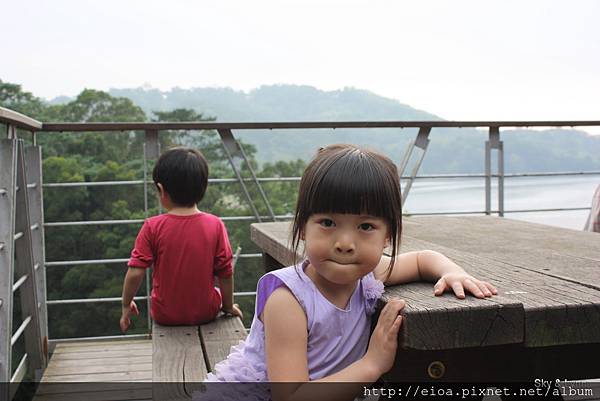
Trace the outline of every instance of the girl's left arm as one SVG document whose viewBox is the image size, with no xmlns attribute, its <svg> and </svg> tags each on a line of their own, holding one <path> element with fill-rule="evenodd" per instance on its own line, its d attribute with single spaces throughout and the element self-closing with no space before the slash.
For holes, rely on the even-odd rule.
<svg viewBox="0 0 600 401">
<path fill-rule="evenodd" d="M 435 281 L 434 290 L 435 295 L 441 295 L 448 290 L 452 290 L 458 298 L 464 298 L 466 291 L 479 298 L 488 297 L 497 294 L 497 290 L 492 284 L 477 279 L 466 272 L 459 266 L 439 252 L 427 250 L 403 253 L 397 256 L 391 272 L 388 278 L 388 267 L 390 263 L 390 258 L 384 255 L 380 261 L 374 272 L 376 278 L 383 281 L 385 285 L 394 285 L 422 280 Z"/>
</svg>

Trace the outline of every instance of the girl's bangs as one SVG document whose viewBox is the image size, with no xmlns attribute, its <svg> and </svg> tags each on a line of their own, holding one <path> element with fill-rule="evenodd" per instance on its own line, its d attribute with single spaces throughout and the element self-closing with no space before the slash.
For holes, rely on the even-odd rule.
<svg viewBox="0 0 600 401">
<path fill-rule="evenodd" d="M 346 157 L 337 160 L 317 179 L 309 193 L 307 209 L 308 215 L 319 213 L 362 214 L 382 218 L 388 221 L 394 221 L 391 211 L 390 202 L 400 201 L 399 196 L 393 192 L 398 184 L 390 183 L 388 175 L 382 173 L 381 168 L 374 167 L 375 160 L 367 157 Z"/>
</svg>

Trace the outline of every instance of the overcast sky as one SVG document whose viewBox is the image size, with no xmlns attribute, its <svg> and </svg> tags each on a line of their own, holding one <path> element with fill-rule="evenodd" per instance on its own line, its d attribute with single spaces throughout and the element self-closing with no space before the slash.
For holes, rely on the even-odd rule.
<svg viewBox="0 0 600 401">
<path fill-rule="evenodd" d="M 0 30 L 0 79 L 23 85 L 24 89 L 47 99 L 60 95 L 76 95 L 84 88 L 107 89 L 148 85 L 165 90 L 176 86 L 184 88 L 214 86 L 248 90 L 266 84 L 304 84 L 327 90 L 351 87 L 366 89 L 451 120 L 576 119 L 600 119 L 600 0 L 424 0 L 412 1 L 398 0 L 342 1 L 314 0 L 291 1 L 279 0 L 178 0 L 166 1 L 144 0 L 28 0 L 2 2 Z"/>
</svg>

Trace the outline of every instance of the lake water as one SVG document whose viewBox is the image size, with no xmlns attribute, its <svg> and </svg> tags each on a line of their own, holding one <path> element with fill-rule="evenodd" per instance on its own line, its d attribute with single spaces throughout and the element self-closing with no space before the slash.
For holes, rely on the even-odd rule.
<svg viewBox="0 0 600 401">
<path fill-rule="evenodd" d="M 578 230 L 582 230 L 588 215 L 589 210 L 573 211 L 507 213 L 511 210 L 590 207 L 593 194 L 596 188 L 600 183 L 600 175 L 588 176 L 528 177 L 504 178 L 504 199 L 505 217 Z M 485 178 L 477 178 L 441 179 L 430 179 L 418 180 L 413 184 L 404 209 L 405 213 L 446 212 L 455 211 L 483 211 L 485 207 Z M 492 210 L 497 209 L 497 192 L 494 184 L 492 190 Z"/>
</svg>

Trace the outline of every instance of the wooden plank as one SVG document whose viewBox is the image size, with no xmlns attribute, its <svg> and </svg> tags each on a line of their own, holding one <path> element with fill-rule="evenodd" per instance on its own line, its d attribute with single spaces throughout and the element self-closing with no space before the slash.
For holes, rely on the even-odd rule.
<svg viewBox="0 0 600 401">
<path fill-rule="evenodd" d="M 203 381 L 207 375 L 207 371 L 197 326 L 164 326 L 153 323 L 153 366 L 152 381 L 157 384 L 154 389 L 154 399 L 159 400 L 173 400 L 190 398 L 193 390 L 198 388 L 193 383 Z"/>
<path fill-rule="evenodd" d="M 572 230 L 502 218 L 488 216 L 482 217 L 460 217 L 437 216 L 433 217 L 417 217 L 404 219 L 404 235 L 418 238 L 459 250 L 469 252 L 555 277 L 588 285 L 600 290 L 600 236 L 596 233 Z"/>
<path fill-rule="evenodd" d="M 577 379 L 600 377 L 600 366 L 597 362 L 597 356 L 600 351 L 600 344 L 568 345 L 551 347 L 529 348 L 516 343 L 507 345 L 427 351 L 399 349 L 396 358 L 396 365 L 382 378 L 388 382 L 438 383 L 442 382 L 483 383 L 503 383 L 508 385 L 512 381 L 514 385 L 533 384 L 533 378 L 579 378 Z M 435 365 L 439 368 L 431 371 L 443 375 L 435 379 L 429 375 L 429 367 Z"/>
<path fill-rule="evenodd" d="M 597 290 L 524 269 L 479 256 L 408 237 L 404 238 L 403 251 L 430 249 L 443 253 L 476 277 L 494 283 L 500 291 L 498 295 L 481 301 L 469 296 L 466 300 L 459 300 L 449 293 L 441 297 L 433 297 L 431 284 L 417 283 L 386 288 L 386 296 L 395 295 L 408 300 L 407 317 L 403 331 L 409 348 L 428 349 L 453 348 L 518 342 L 519 332 L 523 333 L 522 342 L 528 346 L 543 346 L 599 342 L 600 320 L 600 294 Z M 513 308 L 521 306 L 523 323 L 518 322 L 518 312 Z M 499 315 L 490 315 L 496 307 Z M 505 316 L 508 312 L 514 313 L 510 319 Z M 509 331 L 515 337 L 510 341 Z M 446 333 L 454 333 L 451 338 Z M 414 331 L 410 328 L 417 325 Z"/>
<path fill-rule="evenodd" d="M 399 286 L 387 287 L 384 296 L 384 301 L 393 296 L 406 300 L 405 317 L 400 335 L 400 343 L 402 347 L 411 349 L 432 350 L 487 346 L 524 342 L 524 313 L 522 303 L 518 300 L 507 297 L 497 297 L 480 299 L 470 296 L 462 300 L 449 293 L 439 297 L 434 296 L 432 283 L 418 282 Z M 444 249 L 437 249 L 445 254 L 468 271 L 485 280 L 496 281 L 493 275 L 498 267 L 497 263 L 482 260 L 475 256 Z M 403 251 L 434 248 L 428 244 L 414 240 L 408 240 L 403 243 Z"/>
<path fill-rule="evenodd" d="M 95 392 L 88 391 L 88 392 L 65 393 L 57 394 L 36 395 L 33 399 L 33 401 L 102 401 L 121 401 L 125 400 L 129 401 L 138 400 L 152 400 L 152 387 L 142 390 L 106 390 Z"/>
<path fill-rule="evenodd" d="M 151 390 L 153 386 L 151 382 L 142 383 L 133 381 L 131 382 L 68 382 L 40 383 L 36 391 L 36 395 L 66 394 L 71 393 L 102 392 L 110 390 L 129 391 L 140 391 Z"/>
<path fill-rule="evenodd" d="M 127 345 L 131 344 L 133 345 L 142 343 L 151 345 L 151 339 L 134 339 L 128 340 L 112 339 L 109 340 L 91 341 L 77 341 L 59 342 L 55 344 L 55 347 L 61 346 L 64 350 L 65 349 L 76 347 L 95 347 L 104 345 L 109 344 L 116 346 L 121 345 Z"/>
<path fill-rule="evenodd" d="M 263 250 L 263 252 L 269 255 L 283 266 L 289 266 L 295 264 L 296 260 L 300 260 L 302 256 L 303 248 L 300 248 L 298 253 L 294 256 L 291 251 L 291 222 L 277 222 L 273 223 L 253 223 L 250 228 L 251 234 L 251 240 Z"/>
<path fill-rule="evenodd" d="M 107 401 L 118 400 L 151 400 L 153 395 L 152 376 L 152 343 L 148 339 L 124 342 L 119 341 L 90 343 L 80 342 L 58 344 L 37 390 L 34 400 L 44 401 L 65 400 Z M 146 355 L 131 357 L 131 353 L 141 353 Z"/>
<path fill-rule="evenodd" d="M 88 360 L 90 364 L 99 363 L 106 363 L 107 360 L 117 365 L 122 364 L 130 363 L 135 364 L 139 363 L 141 364 L 152 363 L 152 356 L 149 352 L 148 355 L 129 357 L 130 356 L 125 356 L 110 358 L 97 358 Z M 82 361 L 79 359 L 69 359 L 55 360 L 51 358 L 47 369 L 51 367 L 52 365 L 57 364 L 63 367 L 76 367 L 82 365 Z"/>
<path fill-rule="evenodd" d="M 44 375 L 41 382 L 101 382 L 124 381 L 138 380 L 143 379 L 148 380 L 152 380 L 152 370 L 145 371 L 104 373 L 97 373 L 78 375 L 58 375 L 48 376 Z"/>
<path fill-rule="evenodd" d="M 54 349 L 54 354 L 59 354 L 87 352 L 103 352 L 108 351 L 131 350 L 152 350 L 152 342 L 149 340 L 144 340 L 142 341 L 133 342 L 124 344 L 118 343 L 107 343 L 95 345 L 85 345 L 87 344 L 64 346 L 60 344 Z"/>
<path fill-rule="evenodd" d="M 238 317 L 231 317 L 219 316 L 216 320 L 200 326 L 200 335 L 204 353 L 207 363 L 208 369 L 212 370 L 216 363 L 226 359 L 230 352 L 232 346 L 237 345 L 246 338 L 247 334 L 242 322 Z"/>
<path fill-rule="evenodd" d="M 118 357 L 136 357 L 150 355 L 153 353 L 151 348 L 148 349 L 144 348 L 145 349 L 123 350 L 100 352 L 91 352 L 69 353 L 63 353 L 53 354 L 51 359 L 56 360 L 81 360 L 102 359 L 106 359 Z"/>
<path fill-rule="evenodd" d="M 101 362 L 97 362 L 89 361 L 89 363 L 85 365 L 80 364 L 79 366 L 66 366 L 62 364 L 49 364 L 45 371 L 44 376 L 78 375 L 79 374 L 108 373 L 116 373 L 134 371 L 152 371 L 152 362 L 150 357 L 150 362 L 143 362 L 117 363 L 111 359 L 106 361 L 96 360 Z"/>
</svg>

